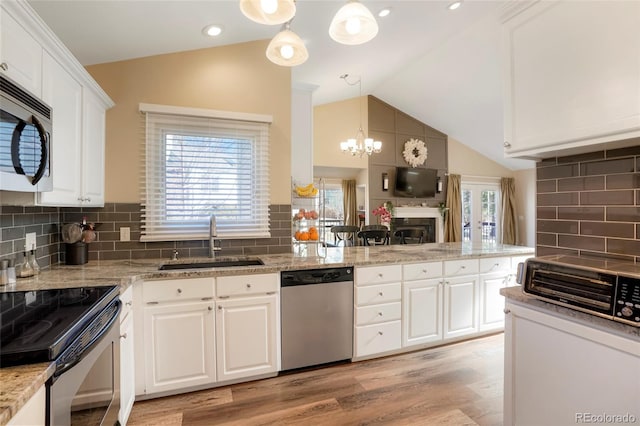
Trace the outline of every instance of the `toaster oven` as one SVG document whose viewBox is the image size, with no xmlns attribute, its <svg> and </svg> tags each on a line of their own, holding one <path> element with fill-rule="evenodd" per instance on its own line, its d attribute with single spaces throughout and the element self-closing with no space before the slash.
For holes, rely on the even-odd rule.
<svg viewBox="0 0 640 426">
<path fill-rule="evenodd" d="M 542 300 L 634 326 L 640 327 L 640 266 L 632 262 L 573 256 L 555 255 L 529 258 L 523 266 L 520 280 L 524 292 Z"/>
</svg>

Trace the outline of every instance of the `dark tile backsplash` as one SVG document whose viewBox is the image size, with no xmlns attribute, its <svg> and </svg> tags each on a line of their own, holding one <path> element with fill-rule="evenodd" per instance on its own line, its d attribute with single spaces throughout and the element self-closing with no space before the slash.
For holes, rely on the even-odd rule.
<svg viewBox="0 0 640 426">
<path fill-rule="evenodd" d="M 178 250 L 180 257 L 190 257 L 207 256 L 209 251 L 209 241 L 140 242 L 140 205 L 133 203 L 107 203 L 103 208 L 65 208 L 0 206 L 0 259 L 21 258 L 26 233 L 37 232 L 37 260 L 42 267 L 65 262 L 65 244 L 61 241 L 60 230 L 65 223 L 80 222 L 84 216 L 88 222 L 96 223 L 97 239 L 89 245 L 89 260 L 139 259 L 150 258 L 170 258 L 174 250 Z M 223 256 L 251 255 L 285 253 L 291 252 L 291 205 L 270 205 L 271 227 L 271 238 L 234 240 L 221 240 L 222 251 L 217 254 Z M 120 227 L 129 227 L 131 240 L 126 242 L 120 241 Z"/>
<path fill-rule="evenodd" d="M 585 254 L 640 261 L 640 145 L 627 148 L 599 151 L 585 154 L 545 159 L 537 163 L 537 234 L 536 249 L 537 255 L 556 254 Z"/>
</svg>

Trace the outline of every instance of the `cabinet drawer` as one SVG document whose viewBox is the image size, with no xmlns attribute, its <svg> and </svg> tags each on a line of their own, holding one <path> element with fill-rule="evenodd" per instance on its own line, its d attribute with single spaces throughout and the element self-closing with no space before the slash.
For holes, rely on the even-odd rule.
<svg viewBox="0 0 640 426">
<path fill-rule="evenodd" d="M 133 303 L 133 286 L 129 286 L 125 291 L 121 293 L 119 297 L 121 302 L 121 307 L 122 305 L 120 316 L 121 322 L 125 320 L 128 314 L 131 312 Z"/>
<path fill-rule="evenodd" d="M 365 325 L 379 323 L 394 320 L 401 320 L 401 302 L 393 302 L 395 303 L 382 304 L 356 308 L 356 313 L 355 317 L 356 325 Z"/>
<path fill-rule="evenodd" d="M 356 327 L 355 334 L 356 339 L 355 356 L 357 357 L 381 353 L 401 348 L 401 321 L 392 321 L 392 322 Z"/>
<path fill-rule="evenodd" d="M 492 258 L 482 258 L 479 260 L 480 264 L 480 273 L 490 273 L 504 271 L 509 271 L 511 268 L 511 261 L 510 257 L 494 257 Z"/>
<path fill-rule="evenodd" d="M 384 284 L 372 286 L 356 287 L 356 306 L 378 304 L 388 302 L 398 301 L 401 300 L 401 283 L 393 283 L 391 284 Z"/>
<path fill-rule="evenodd" d="M 355 278 L 357 286 L 364 285 L 386 283 L 402 280 L 402 269 L 401 265 L 387 265 L 385 266 L 380 266 L 356 268 Z"/>
<path fill-rule="evenodd" d="M 412 280 L 417 280 L 429 278 L 437 278 L 442 276 L 443 267 L 442 266 L 442 262 L 428 262 L 424 263 L 407 264 L 403 265 L 403 278 L 405 281 Z"/>
<path fill-rule="evenodd" d="M 456 260 L 444 261 L 444 276 L 454 276 L 476 274 L 479 272 L 479 264 L 478 259 L 464 259 L 462 260 Z"/>
<path fill-rule="evenodd" d="M 254 274 L 248 275 L 228 276 L 218 277 L 216 283 L 216 291 L 217 297 L 223 297 L 249 295 L 261 294 L 273 292 L 277 292 L 279 288 L 279 274 Z"/>
<path fill-rule="evenodd" d="M 169 280 L 149 281 L 143 282 L 143 303 L 154 302 L 175 302 L 192 299 L 214 298 L 214 288 L 215 278 L 208 277 L 206 278 L 196 278 Z"/>
</svg>

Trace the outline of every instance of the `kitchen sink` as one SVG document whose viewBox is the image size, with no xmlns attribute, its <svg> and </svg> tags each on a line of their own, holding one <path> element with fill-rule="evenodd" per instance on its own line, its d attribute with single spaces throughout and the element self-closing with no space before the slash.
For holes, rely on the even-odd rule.
<svg viewBox="0 0 640 426">
<path fill-rule="evenodd" d="M 159 267 L 159 270 L 174 270 L 204 268 L 236 267 L 245 266 L 265 265 L 260 259 L 240 259 L 238 260 L 216 260 L 200 262 L 186 263 L 172 263 L 164 264 Z"/>
</svg>

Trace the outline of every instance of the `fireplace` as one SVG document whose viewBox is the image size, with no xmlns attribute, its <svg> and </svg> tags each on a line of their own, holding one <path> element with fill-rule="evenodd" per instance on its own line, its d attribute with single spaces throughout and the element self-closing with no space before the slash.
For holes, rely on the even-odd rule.
<svg viewBox="0 0 640 426">
<path fill-rule="evenodd" d="M 425 236 L 424 243 L 432 243 L 436 242 L 436 218 L 400 218 L 396 217 L 392 219 L 391 227 L 392 235 L 395 230 L 405 227 L 415 227 L 424 228 L 426 232 Z M 392 236 L 391 241 L 392 244 L 399 244 L 400 242 L 398 238 Z"/>
<path fill-rule="evenodd" d="M 431 207 L 411 207 L 399 206 L 394 209 L 394 216 L 392 224 L 392 231 L 403 226 L 424 226 L 427 231 L 427 236 L 424 242 L 436 242 L 440 243 L 444 241 L 443 236 L 444 232 L 442 216 L 437 208 Z"/>
</svg>

